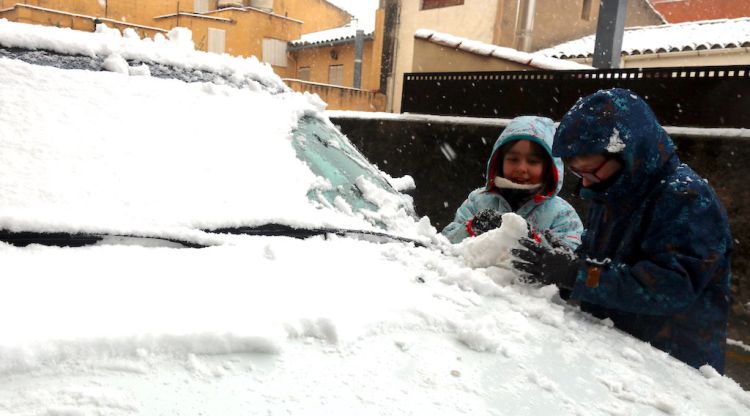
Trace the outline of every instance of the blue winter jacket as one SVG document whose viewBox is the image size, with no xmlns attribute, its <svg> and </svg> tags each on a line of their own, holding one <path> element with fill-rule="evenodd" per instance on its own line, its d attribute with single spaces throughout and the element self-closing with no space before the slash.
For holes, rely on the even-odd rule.
<svg viewBox="0 0 750 416">
<path fill-rule="evenodd" d="M 601 190 L 582 188 L 581 196 L 591 201 L 582 244 L 578 252 L 586 262 L 579 272 L 571 298 L 582 301 L 582 308 L 601 318 L 611 318 L 617 327 L 645 341 L 696 368 L 707 363 L 723 374 L 726 331 L 730 298 L 730 269 L 731 237 L 726 213 L 710 185 L 679 159 L 673 143 L 645 102 L 628 90 L 614 89 L 598 92 L 579 101 L 563 118 L 556 133 L 552 154 L 564 158 L 577 155 L 609 153 L 620 155 L 625 165 L 610 187 Z"/>
<path fill-rule="evenodd" d="M 485 186 L 472 191 L 456 212 L 454 220 L 443 229 L 442 233 L 453 243 L 457 243 L 468 237 L 467 222 L 478 212 L 484 209 L 493 209 L 503 213 L 513 212 L 510 204 L 492 184 L 497 171 L 502 172 L 501 163 L 498 156 L 500 148 L 507 143 L 523 139 L 529 140 L 539 144 L 545 149 L 554 163 L 552 175 L 556 185 L 553 190 L 546 195 L 534 195 L 530 200 L 519 207 L 515 212 L 526 219 L 532 228 L 539 233 L 549 230 L 558 240 L 572 249 L 579 247 L 582 230 L 582 223 L 574 209 L 564 200 L 557 195 L 563 185 L 563 165 L 561 159 L 552 157 L 551 148 L 555 130 L 553 121 L 549 118 L 530 116 L 522 116 L 513 119 L 499 137 L 494 146 L 487 165 Z"/>
</svg>

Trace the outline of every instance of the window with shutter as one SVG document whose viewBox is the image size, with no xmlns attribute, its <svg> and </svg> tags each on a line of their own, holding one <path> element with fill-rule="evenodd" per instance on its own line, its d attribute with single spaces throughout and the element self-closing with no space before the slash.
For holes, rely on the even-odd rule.
<svg viewBox="0 0 750 416">
<path fill-rule="evenodd" d="M 212 28 L 208 28 L 208 52 L 212 52 L 216 53 L 221 54 L 225 52 L 225 41 L 226 35 L 225 30 L 218 29 Z"/>
<path fill-rule="evenodd" d="M 287 42 L 282 40 L 268 38 L 264 38 L 262 45 L 262 61 L 274 66 L 285 67 L 287 66 Z"/>
<path fill-rule="evenodd" d="M 297 75 L 297 79 L 307 81 L 309 81 L 311 76 L 311 71 L 309 67 L 299 67 Z"/>
<path fill-rule="evenodd" d="M 209 11 L 209 1 L 207 0 L 194 0 L 194 13 L 205 13 Z"/>
<path fill-rule="evenodd" d="M 329 65 L 329 78 L 328 83 L 332 85 L 336 85 L 343 86 L 343 73 L 344 75 L 343 65 Z"/>
<path fill-rule="evenodd" d="M 465 0 L 422 0 L 421 10 L 425 10 L 445 7 L 463 5 Z"/>
</svg>

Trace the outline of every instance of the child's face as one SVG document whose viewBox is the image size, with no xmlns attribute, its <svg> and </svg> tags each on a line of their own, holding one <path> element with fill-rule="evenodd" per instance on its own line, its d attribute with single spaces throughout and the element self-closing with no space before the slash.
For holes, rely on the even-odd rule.
<svg viewBox="0 0 750 416">
<path fill-rule="evenodd" d="M 507 179 L 519 184 L 534 185 L 542 183 L 544 172 L 544 160 L 529 140 L 517 140 L 512 146 L 506 154 L 503 160 L 503 176 Z"/>
</svg>

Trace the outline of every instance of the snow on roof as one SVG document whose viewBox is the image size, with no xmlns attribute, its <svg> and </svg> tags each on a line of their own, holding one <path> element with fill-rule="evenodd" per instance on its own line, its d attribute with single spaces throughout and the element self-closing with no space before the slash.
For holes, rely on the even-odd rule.
<svg viewBox="0 0 750 416">
<path fill-rule="evenodd" d="M 297 48 L 304 47 L 323 45 L 330 43 L 340 43 L 354 40 L 356 35 L 357 27 L 352 24 L 348 24 L 341 27 L 305 34 L 300 39 L 289 42 L 292 46 Z M 364 32 L 365 38 L 373 39 L 374 31 L 372 28 L 361 28 Z"/>
<path fill-rule="evenodd" d="M 568 70 L 593 69 L 593 67 L 577 63 L 549 57 L 534 53 L 528 53 L 505 47 L 485 43 L 427 29 L 420 29 L 415 32 L 415 37 L 421 39 L 452 48 L 458 49 L 469 53 L 506 60 L 542 69 L 553 70 Z"/>
<path fill-rule="evenodd" d="M 750 18 L 739 18 L 737 19 L 724 19 L 640 27 L 627 28 L 624 33 L 622 48 L 622 54 L 631 55 L 713 49 L 746 47 L 750 45 Z M 589 57 L 594 53 L 595 35 L 591 35 L 536 52 L 545 56 L 565 59 Z"/>
<path fill-rule="evenodd" d="M 105 58 L 116 55 L 128 60 L 151 61 L 182 68 L 203 70 L 242 78 L 249 77 L 274 90 L 283 91 L 288 89 L 279 76 L 275 74 L 270 66 L 260 62 L 255 56 L 249 58 L 204 52 L 195 49 L 191 31 L 185 28 L 175 28 L 169 31 L 166 37 L 159 33 L 152 39 L 147 38 L 141 39 L 135 31 L 126 29 L 123 33 L 116 29 L 111 29 L 103 25 L 98 25 L 96 34 L 64 28 L 16 23 L 0 18 L 0 46 L 47 50 L 63 54 Z"/>
</svg>

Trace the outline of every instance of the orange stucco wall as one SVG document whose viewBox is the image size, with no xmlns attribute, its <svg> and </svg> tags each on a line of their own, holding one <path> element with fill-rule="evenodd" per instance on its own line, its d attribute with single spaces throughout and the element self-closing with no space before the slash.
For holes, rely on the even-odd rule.
<svg viewBox="0 0 750 416">
<path fill-rule="evenodd" d="M 353 40 L 352 42 L 331 47 L 319 47 L 299 50 L 294 52 L 296 59 L 296 66 L 298 69 L 304 67 L 310 68 L 310 77 L 309 81 L 319 83 L 328 83 L 329 66 L 334 65 L 343 65 L 343 86 L 348 87 L 353 87 L 354 71 L 355 46 Z M 373 63 L 371 59 L 364 58 L 372 55 L 373 44 L 372 40 L 366 40 L 364 45 L 362 69 L 362 83 L 360 88 L 366 90 L 374 90 L 378 88 L 379 79 L 375 81 L 370 75 L 371 67 Z M 293 73 L 291 77 L 297 77 Z"/>
<path fill-rule="evenodd" d="M 255 56 L 262 61 L 262 38 L 270 38 L 288 41 L 300 38 L 302 24 L 296 21 L 253 10 L 244 11 L 231 9 L 210 13 L 211 17 L 229 19 L 233 22 L 228 22 L 195 16 L 184 15 L 160 19 L 159 25 L 172 27 L 179 26 L 191 29 L 196 49 L 207 51 L 208 28 L 214 28 L 226 31 L 226 38 L 225 53 L 244 56 Z M 287 67 L 272 67 L 279 76 L 286 77 L 291 77 L 297 72 L 290 59 Z"/>
<path fill-rule="evenodd" d="M 156 1 L 148 0 L 107 0 L 107 17 L 112 19 L 148 25 L 154 25 L 153 17 L 177 12 L 178 0 L 160 0 Z M 189 3 L 192 9 L 193 1 L 184 1 L 181 3 Z"/>
<path fill-rule="evenodd" d="M 104 15 L 104 10 L 100 5 L 98 0 L 0 0 L 0 9 L 10 8 L 18 4 L 24 4 L 46 8 L 67 11 L 67 12 L 87 15 L 102 16 Z"/>
<path fill-rule="evenodd" d="M 378 92 L 364 91 L 362 90 L 307 83 L 296 80 L 285 79 L 286 84 L 295 91 L 317 94 L 321 99 L 327 103 L 327 110 L 371 111 L 380 112 L 385 111 L 385 95 Z"/>
<path fill-rule="evenodd" d="M 346 24 L 351 20 L 351 16 L 345 11 L 323 0 L 274 0 L 274 13 L 291 18 L 304 21 L 303 29 L 303 33 L 309 33 L 342 26 Z"/>
<path fill-rule="evenodd" d="M 37 24 L 60 27 L 71 28 L 76 30 L 93 31 L 94 27 L 94 23 L 91 19 L 83 17 L 79 17 L 66 14 L 57 14 L 41 11 L 35 9 L 23 7 L 19 7 L 15 9 L 16 17 L 15 21 L 22 23 Z"/>
<path fill-rule="evenodd" d="M 53 10 L 41 9 L 35 5 L 18 4 L 14 8 L 8 9 L 4 12 L 0 12 L 0 18 L 5 18 L 16 22 L 68 28 L 84 31 L 93 31 L 95 28 L 94 18 L 101 16 L 101 14 L 85 13 L 81 11 L 76 13 Z M 107 20 L 104 21 L 108 26 L 123 30 L 127 28 L 133 29 L 138 33 L 140 37 L 147 37 L 152 38 L 156 33 L 163 32 L 155 28 L 146 27 L 123 22 L 119 23 L 115 21 Z"/>
<path fill-rule="evenodd" d="M 662 2 L 654 1 L 654 6 L 666 19 L 669 23 L 678 23 L 687 21 L 708 20 L 714 19 L 746 17 L 750 16 L 750 2 L 746 0 L 684 0 L 686 1 L 668 2 Z"/>
</svg>

